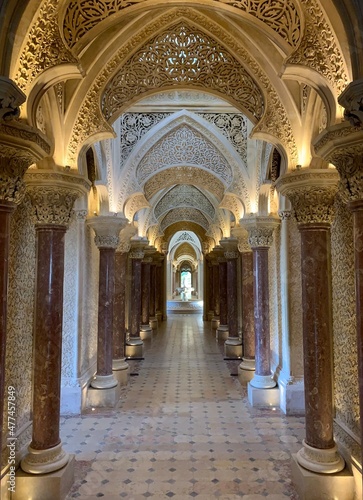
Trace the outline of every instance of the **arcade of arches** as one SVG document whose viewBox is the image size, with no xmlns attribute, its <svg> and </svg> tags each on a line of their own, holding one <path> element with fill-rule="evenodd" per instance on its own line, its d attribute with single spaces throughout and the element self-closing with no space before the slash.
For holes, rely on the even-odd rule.
<svg viewBox="0 0 363 500">
<path fill-rule="evenodd" d="M 250 406 L 277 404 L 285 414 L 305 414 L 305 441 L 291 463 L 297 477 L 309 475 L 313 490 L 333 498 L 323 489 L 346 474 L 352 476 L 357 499 L 361 491 L 363 415 L 363 242 L 363 4 L 358 0 L 18 0 L 5 0 L 0 7 L 0 357 L 2 484 L 8 476 L 10 466 L 8 440 L 15 428 L 17 452 L 14 464 L 40 483 L 51 473 L 69 469 L 69 458 L 59 438 L 60 414 L 79 414 L 88 404 L 101 407 L 117 396 L 117 387 L 128 383 L 128 359 L 145 357 L 144 343 L 167 318 L 168 303 L 203 304 L 203 320 L 210 323 L 228 358 L 242 360 L 237 371 L 241 384 L 247 385 Z M 16 397 L 16 411 L 10 403 L 13 390 Z"/>
</svg>

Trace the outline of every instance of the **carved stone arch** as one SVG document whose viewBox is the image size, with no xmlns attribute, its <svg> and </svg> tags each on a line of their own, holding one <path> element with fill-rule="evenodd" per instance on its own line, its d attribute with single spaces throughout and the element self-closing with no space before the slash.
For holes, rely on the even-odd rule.
<svg viewBox="0 0 363 500">
<path fill-rule="evenodd" d="M 165 232 L 168 226 L 180 221 L 186 221 L 193 222 L 208 230 L 211 221 L 199 210 L 195 208 L 184 208 L 179 208 L 169 211 L 160 222 L 160 228 Z"/>
<path fill-rule="evenodd" d="M 187 221 L 181 220 L 183 221 L 178 221 L 172 224 L 165 229 L 164 234 L 164 239 L 167 243 L 168 247 L 174 236 L 177 232 L 184 231 L 188 231 L 194 233 L 198 238 L 202 245 L 208 238 L 206 229 L 197 223 L 191 221 Z"/>
<path fill-rule="evenodd" d="M 204 193 L 193 185 L 182 185 L 178 184 L 167 191 L 156 204 L 154 208 L 154 214 L 156 219 L 161 219 L 169 211 L 175 208 L 192 207 L 197 208 L 212 220 L 215 215 L 215 207 Z"/>
<path fill-rule="evenodd" d="M 86 45 L 91 36 L 105 30 L 103 24 L 107 23 L 107 27 L 111 27 L 128 12 L 136 13 L 141 9 L 156 9 L 168 5 L 168 1 L 150 2 L 143 0 L 131 0 L 127 2 L 120 0 L 113 2 L 108 2 L 97 0 L 90 0 L 86 2 L 67 2 L 60 11 L 60 23 L 62 35 L 65 45 L 77 51 Z M 268 6 L 264 9 L 260 7 L 260 2 L 251 2 L 247 0 L 221 0 L 217 6 L 215 1 L 202 1 L 184 2 L 184 5 L 190 4 L 204 6 L 208 4 L 215 9 L 245 18 L 249 23 L 253 23 L 254 27 L 265 31 L 269 30 L 275 42 L 282 46 L 286 45 L 294 47 L 299 44 L 303 30 L 303 17 L 299 3 L 292 0 L 273 3 L 273 10 Z M 92 16 L 88 15 L 87 8 L 94 11 L 91 4 L 97 4 L 98 9 Z"/>
<path fill-rule="evenodd" d="M 124 207 L 123 212 L 124 213 L 126 218 L 127 218 L 131 221 L 133 220 L 135 213 L 144 208 L 150 208 L 150 204 L 146 199 L 143 193 L 134 193 L 126 202 Z"/>
<path fill-rule="evenodd" d="M 130 195 L 135 184 L 142 188 L 148 184 L 152 176 L 158 175 L 162 170 L 167 170 L 171 165 L 162 165 L 162 160 L 166 157 L 165 152 L 154 166 L 150 158 L 152 153 L 163 147 L 163 141 L 171 142 L 175 140 L 172 134 L 176 134 L 180 127 L 188 127 L 191 131 L 195 131 L 195 136 L 199 146 L 192 159 L 198 162 L 198 156 L 202 155 L 201 144 L 210 150 L 199 166 L 203 171 L 208 171 L 222 183 L 225 189 L 230 185 L 234 177 L 238 176 L 238 184 L 236 188 L 240 197 L 244 198 L 246 204 L 249 204 L 249 175 L 246 167 L 237 153 L 228 140 L 217 127 L 215 127 L 199 116 L 186 110 L 182 110 L 164 119 L 143 136 L 123 167 L 123 176 L 118 199 L 118 206 L 122 205 L 124 197 Z M 150 172 L 148 178 L 136 178 L 142 167 Z M 214 163 L 210 162 L 208 155 L 213 158 Z M 211 168 L 205 168 L 209 161 Z M 175 183 L 184 184 L 175 179 Z M 146 199 L 150 198 L 145 191 Z M 223 165 L 223 173 L 219 171 Z M 172 149 L 170 159 L 174 154 Z M 195 164 L 190 166 L 197 168 Z M 221 193 L 217 198 L 221 199 Z M 177 165 L 176 160 L 173 165 Z M 219 163 L 216 162 L 219 157 Z"/>
<path fill-rule="evenodd" d="M 242 202 L 237 196 L 232 193 L 226 193 L 223 199 L 219 205 L 219 208 L 222 208 L 228 210 L 234 215 L 236 223 L 244 216 L 245 212 L 245 208 L 243 203 Z"/>
</svg>

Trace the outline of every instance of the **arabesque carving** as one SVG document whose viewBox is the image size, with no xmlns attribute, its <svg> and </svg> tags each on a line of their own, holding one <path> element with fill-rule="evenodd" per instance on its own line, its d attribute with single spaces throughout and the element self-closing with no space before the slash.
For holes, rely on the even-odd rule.
<svg viewBox="0 0 363 500">
<path fill-rule="evenodd" d="M 194 207 L 200 210 L 212 219 L 215 217 L 215 210 L 212 204 L 204 194 L 197 188 L 191 185 L 177 185 L 168 191 L 155 206 L 154 213 L 156 218 L 160 217 L 168 211 L 178 207 Z"/>
<path fill-rule="evenodd" d="M 347 84 L 348 80 L 346 69 L 344 63 L 344 58 L 338 45 L 336 42 L 336 38 L 329 24 L 325 18 L 324 14 L 319 4 L 316 0 L 300 0 L 304 8 L 305 18 L 305 32 L 301 43 L 295 52 L 287 59 L 286 64 L 293 64 L 306 66 L 316 71 L 327 79 L 337 93 L 341 93 Z"/>
<path fill-rule="evenodd" d="M 126 218 L 131 221 L 133 220 L 135 214 L 141 209 L 150 207 L 150 205 L 143 194 L 137 194 L 132 197 L 132 198 L 128 200 L 125 206 L 125 210 L 124 210 Z"/>
<path fill-rule="evenodd" d="M 162 188 L 176 184 L 192 184 L 201 187 L 214 194 L 218 199 L 222 199 L 224 191 L 224 187 L 221 181 L 209 172 L 196 167 L 185 167 L 177 166 L 162 171 L 154 175 L 150 180 L 145 183 L 144 188 L 145 196 L 148 200 Z"/>
<path fill-rule="evenodd" d="M 340 194 L 346 202 L 361 200 L 363 197 L 363 142 L 339 148 L 332 152 L 329 156 L 329 161 L 334 164 L 338 171 L 341 179 Z"/>
<path fill-rule="evenodd" d="M 198 210 L 194 208 L 178 208 L 168 212 L 168 213 L 163 219 L 160 224 L 161 231 L 164 231 L 170 225 L 180 221 L 187 221 L 194 222 L 207 230 L 209 226 L 209 222 L 205 216 Z"/>
<path fill-rule="evenodd" d="M 0 199 L 19 204 L 25 196 L 25 185 L 23 179 L 23 177 L 28 167 L 33 163 L 34 159 L 32 155 L 28 153 L 23 153 L 12 147 L 8 147 L 3 145 L 1 146 L 0 161 Z"/>
<path fill-rule="evenodd" d="M 229 210 L 234 216 L 236 221 L 238 222 L 240 218 L 242 218 L 244 214 L 244 210 L 243 206 L 241 202 L 234 194 L 226 193 L 224 197 L 219 206 L 219 208 L 223 208 Z"/>
<path fill-rule="evenodd" d="M 36 21 L 32 27 L 26 39 L 27 41 L 21 53 L 18 65 L 18 69 L 15 80 L 19 87 L 23 90 L 40 74 L 47 69 L 63 63 L 70 63 L 77 64 L 77 60 L 65 46 L 61 37 L 58 26 L 58 8 L 59 4 L 58 0 L 46 0 L 41 7 Z"/>
<path fill-rule="evenodd" d="M 230 5 L 256 18 L 265 24 L 279 35 L 291 46 L 295 46 L 299 43 L 301 36 L 301 23 L 298 10 L 294 2 L 290 0 L 217 0 L 224 4 Z M 68 6 L 63 21 L 63 34 L 66 42 L 71 48 L 88 33 L 91 29 L 104 20 L 126 8 L 140 3 L 146 0 L 86 0 L 76 1 L 72 0 Z"/>
<path fill-rule="evenodd" d="M 164 32 L 155 36 L 132 56 L 115 76 L 108 83 L 103 94 L 101 108 L 106 119 L 112 121 L 112 117 L 133 97 L 153 89 L 173 86 L 188 85 L 215 90 L 229 96 L 237 102 L 257 120 L 261 119 L 264 109 L 264 96 L 255 81 L 239 62 L 220 44 L 198 28 L 189 26 L 185 23 L 179 23 Z M 153 61 L 152 70 L 149 61 Z"/>
</svg>

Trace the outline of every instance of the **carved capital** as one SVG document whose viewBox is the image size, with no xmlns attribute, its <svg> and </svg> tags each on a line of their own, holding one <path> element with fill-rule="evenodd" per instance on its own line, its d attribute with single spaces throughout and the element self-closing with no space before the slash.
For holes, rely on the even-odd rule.
<svg viewBox="0 0 363 500">
<path fill-rule="evenodd" d="M 121 230 L 125 227 L 128 222 L 128 220 L 123 217 L 117 216 L 100 216 L 92 217 L 87 220 L 87 224 L 94 230 L 95 234 L 95 243 L 98 248 L 112 248 L 116 249 L 119 244 L 119 234 Z"/>
<path fill-rule="evenodd" d="M 238 228 L 233 228 L 232 231 L 233 236 L 237 237 L 238 243 L 238 251 L 241 253 L 248 253 L 252 251 L 248 241 L 248 233 L 246 229 L 242 227 L 236 227 Z"/>
<path fill-rule="evenodd" d="M 331 155 L 331 161 L 336 167 L 339 172 L 341 178 L 339 191 L 342 198 L 345 202 L 363 200 L 363 142 L 336 149 Z"/>
<path fill-rule="evenodd" d="M 77 174 L 40 170 L 35 170 L 25 174 L 24 178 L 27 188 L 27 192 L 30 198 L 33 209 L 33 218 L 35 224 L 50 224 L 68 226 L 73 212 L 73 206 L 76 199 L 89 191 L 90 183 Z"/>
<path fill-rule="evenodd" d="M 345 119 L 349 121 L 352 126 L 357 127 L 363 127 L 363 79 L 359 79 L 361 80 L 356 80 L 350 83 L 348 86 L 340 96 L 338 100 L 339 104 L 345 108 L 344 115 Z"/>
<path fill-rule="evenodd" d="M 280 216 L 281 221 L 287 221 L 292 219 L 293 215 L 292 211 L 290 210 L 282 210 L 278 212 L 279 218 Z"/>
<path fill-rule="evenodd" d="M 276 188 L 280 193 L 289 198 L 293 208 L 298 224 L 311 224 L 318 223 L 331 224 L 334 217 L 334 202 L 338 187 L 339 176 L 337 171 L 330 169 L 325 169 L 321 170 L 315 169 L 301 169 L 286 174 L 280 177 L 276 183 Z"/>
<path fill-rule="evenodd" d="M 12 202 L 18 204 L 21 202 L 25 194 L 25 184 L 23 178 L 25 172 L 32 162 L 32 158 L 31 155 L 24 154 L 24 156 L 19 154 L 14 148 L 2 147 L 0 154 L 0 199 Z"/>
<path fill-rule="evenodd" d="M 26 98 L 25 94 L 21 91 L 13 81 L 8 78 L 4 76 L 0 76 L 0 120 L 10 120 L 18 118 L 20 114 L 20 110 L 19 107 L 25 102 Z"/>
<path fill-rule="evenodd" d="M 134 248 L 136 249 L 131 249 L 130 254 L 130 258 L 133 259 L 137 259 L 142 260 L 144 257 L 144 251 L 141 249 Z"/>
<path fill-rule="evenodd" d="M 251 248 L 270 247 L 273 243 L 273 233 L 275 229 L 279 225 L 280 221 L 277 217 L 269 216 L 251 216 L 240 220 L 240 225 L 247 230 L 248 234 L 248 242 Z"/>
<path fill-rule="evenodd" d="M 122 253 L 128 253 L 130 250 L 131 246 L 130 241 L 128 241 L 121 239 L 123 240 L 120 240 L 118 245 L 117 248 L 117 252 Z"/>
</svg>

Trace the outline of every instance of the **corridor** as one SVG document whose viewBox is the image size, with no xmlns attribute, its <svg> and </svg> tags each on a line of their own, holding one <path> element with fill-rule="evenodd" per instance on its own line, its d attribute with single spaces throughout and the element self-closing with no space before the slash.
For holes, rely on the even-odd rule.
<svg viewBox="0 0 363 500">
<path fill-rule="evenodd" d="M 251 408 L 247 401 L 245 389 L 239 384 L 237 377 L 231 376 L 227 364 L 223 359 L 222 345 L 218 345 L 210 329 L 210 323 L 203 323 L 200 315 L 171 314 L 151 340 L 145 342 L 145 359 L 141 361 L 130 361 L 130 383 L 122 392 L 118 408 L 114 410 L 97 410 L 81 417 L 66 417 L 62 419 L 61 436 L 65 450 L 76 455 L 75 482 L 67 498 L 89 499 L 104 498 L 108 500 L 160 498 L 186 499 L 190 498 L 207 499 L 218 498 L 222 499 L 269 500 L 298 499 L 290 482 L 290 454 L 299 451 L 304 433 L 304 418 L 284 417 L 279 409 L 261 410 Z"/>
</svg>

